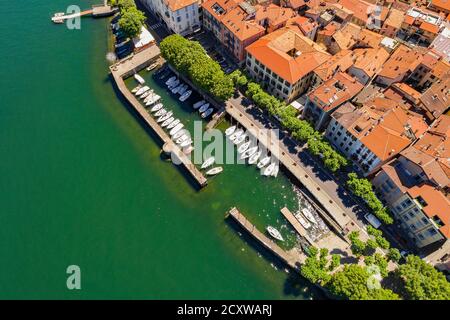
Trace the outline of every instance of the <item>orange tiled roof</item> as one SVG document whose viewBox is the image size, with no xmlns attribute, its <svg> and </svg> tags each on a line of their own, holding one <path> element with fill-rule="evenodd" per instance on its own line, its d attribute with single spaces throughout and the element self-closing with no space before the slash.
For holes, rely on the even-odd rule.
<svg viewBox="0 0 450 320">
<path fill-rule="evenodd" d="M 420 100 L 427 111 L 428 110 L 432 114 L 434 118 L 438 117 L 447 110 L 450 106 L 450 75 L 448 72 L 443 78 L 432 85 L 428 90 L 424 92 L 420 99 Z"/>
<path fill-rule="evenodd" d="M 433 157 L 447 160 L 447 166 L 450 158 L 450 116 L 446 115 L 441 115 L 432 126 L 424 136 L 415 143 L 415 147 L 423 152 L 428 154 Z"/>
<path fill-rule="evenodd" d="M 353 65 L 353 59 L 354 53 L 350 50 L 344 50 L 340 51 L 325 62 L 313 71 L 324 81 L 330 79 L 337 69 L 338 70 L 344 72 Z"/>
<path fill-rule="evenodd" d="M 385 21 L 383 25 L 390 26 L 396 29 L 400 29 L 405 16 L 404 12 L 401 11 L 394 8 L 391 8 L 389 15 Z"/>
<path fill-rule="evenodd" d="M 191 5 L 198 2 L 198 0 L 165 0 L 167 4 L 171 11 L 176 11 L 183 8 Z"/>
<path fill-rule="evenodd" d="M 422 55 L 418 52 L 405 46 L 406 45 L 400 45 L 397 49 L 386 62 L 383 67 L 379 75 L 386 78 L 394 79 L 400 76 L 405 74 L 409 71 L 414 70 L 419 63 Z"/>
<path fill-rule="evenodd" d="M 439 217 L 443 224 L 439 229 L 446 238 L 450 238 L 450 203 L 449 199 L 444 196 L 445 195 L 428 184 L 424 184 L 420 186 L 415 186 L 411 188 L 407 191 L 410 196 L 415 199 L 420 196 L 426 203 L 427 205 L 422 208 L 422 210 L 429 218 L 433 218 L 435 216 Z"/>
<path fill-rule="evenodd" d="M 414 23 L 415 19 L 414 17 L 407 15 L 406 16 L 403 21 L 405 23 L 411 25 Z"/>
<path fill-rule="evenodd" d="M 233 9 L 238 6 L 238 5 L 237 1 L 233 0 L 206 0 L 206 1 L 202 3 L 202 7 L 204 11 L 205 10 L 210 14 L 216 19 L 219 21 L 221 21 L 224 15 L 229 11 Z M 213 6 L 218 6 L 223 9 L 223 12 L 221 13 L 213 9 Z"/>
<path fill-rule="evenodd" d="M 226 13 L 226 14 L 222 19 L 223 24 L 235 37 L 241 41 L 251 38 L 259 34 L 263 34 L 265 32 L 265 28 L 253 21 L 246 21 L 247 13 L 239 6 Z"/>
<path fill-rule="evenodd" d="M 307 38 L 300 33 L 295 31 L 288 27 L 284 27 L 262 37 L 247 47 L 246 51 L 277 75 L 292 84 L 295 83 L 317 67 L 326 61 L 330 56 L 311 40 Z"/>
<path fill-rule="evenodd" d="M 449 11 L 450 11 L 450 2 L 447 0 L 431 0 L 432 5 L 438 8 L 443 9 Z"/>
<path fill-rule="evenodd" d="M 439 26 L 429 23 L 425 21 L 423 21 L 420 26 L 420 29 L 430 32 L 434 34 L 437 34 L 439 31 Z"/>
<path fill-rule="evenodd" d="M 392 86 L 396 89 L 407 96 L 411 101 L 418 105 L 421 94 L 410 86 L 405 83 L 396 83 Z"/>
<path fill-rule="evenodd" d="M 260 21 L 266 20 L 270 26 L 275 26 L 284 25 L 289 19 L 294 17 L 297 15 L 293 9 L 289 8 L 284 8 L 274 4 L 270 4 L 269 6 L 260 6 L 256 12 L 255 16 L 255 20 L 259 22 Z"/>
<path fill-rule="evenodd" d="M 389 57 L 389 53 L 382 48 L 365 48 L 363 49 L 355 49 L 354 53 L 356 57 L 356 60 L 354 64 L 354 67 L 361 70 L 371 78 L 374 75 L 378 72 L 384 63 Z"/>
<path fill-rule="evenodd" d="M 353 12 L 354 17 L 355 17 L 360 20 L 365 22 L 367 21 L 370 14 L 370 10 L 371 4 L 368 3 L 364 1 L 358 0 L 338 0 L 337 3 L 341 5 L 347 9 Z"/>
</svg>

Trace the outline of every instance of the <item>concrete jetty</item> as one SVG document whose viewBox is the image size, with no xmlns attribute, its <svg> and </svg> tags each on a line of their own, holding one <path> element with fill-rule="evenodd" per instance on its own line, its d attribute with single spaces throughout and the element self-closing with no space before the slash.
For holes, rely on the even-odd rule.
<svg viewBox="0 0 450 320">
<path fill-rule="evenodd" d="M 109 16 L 116 12 L 117 8 L 112 7 L 108 5 L 107 5 L 106 1 L 103 2 L 105 3 L 96 5 L 92 5 L 92 9 L 82 11 L 69 14 L 60 13 L 56 13 L 51 19 L 54 23 L 63 23 L 65 20 L 72 19 L 88 15 L 92 15 L 94 17 L 104 17 Z"/>
<path fill-rule="evenodd" d="M 276 256 L 282 261 L 286 264 L 293 269 L 298 270 L 302 262 L 306 259 L 306 255 L 302 254 L 297 258 L 292 254 L 281 249 L 274 241 L 270 239 L 256 228 L 236 207 L 232 207 L 228 212 L 227 216 L 230 216 L 254 238 L 268 250 Z"/>
<path fill-rule="evenodd" d="M 293 227 L 299 234 L 301 236 L 311 245 L 315 245 L 314 241 L 310 238 L 307 231 L 300 223 L 295 217 L 293 213 L 286 207 L 283 207 L 280 211 Z"/>
<path fill-rule="evenodd" d="M 188 155 L 187 155 L 172 141 L 170 137 L 148 112 L 144 107 L 125 85 L 124 78 L 139 71 L 149 65 L 159 57 L 160 52 L 158 47 L 154 45 L 114 65 L 110 66 L 110 70 L 117 87 L 121 93 L 135 110 L 137 113 L 155 133 L 163 143 L 163 150 L 166 152 L 170 152 L 175 158 L 190 174 L 200 187 L 207 185 L 207 180 L 204 176 L 191 161 Z"/>
</svg>

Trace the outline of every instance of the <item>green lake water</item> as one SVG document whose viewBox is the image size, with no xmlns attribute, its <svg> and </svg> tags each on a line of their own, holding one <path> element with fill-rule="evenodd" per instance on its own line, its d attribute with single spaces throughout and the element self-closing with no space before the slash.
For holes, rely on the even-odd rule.
<svg viewBox="0 0 450 320">
<path fill-rule="evenodd" d="M 63 25 L 53 25 L 49 19 L 54 12 L 62 11 L 74 2 L 69 0 L 49 1 L 29 0 L 25 6 L 20 1 L 5 2 L 2 6 L 4 16 L 0 28 L 3 35 L 8 35 L 1 58 L 0 147 L 0 298 L 125 299 L 137 298 L 146 299 L 300 299 L 321 298 L 315 291 L 299 278 L 291 275 L 232 223 L 223 220 L 226 210 L 236 205 L 261 231 L 268 223 L 278 227 L 288 239 L 286 247 L 292 246 L 296 238 L 284 227 L 286 223 L 279 211 L 285 205 L 294 210 L 299 206 L 290 182 L 282 173 L 275 179 L 260 176 L 256 168 L 244 165 L 225 165 L 223 173 L 210 180 L 208 186 L 200 191 L 195 188 L 183 171 L 161 157 L 159 143 L 120 99 L 108 75 L 108 19 L 82 18 L 81 30 L 69 30 Z M 142 74 L 188 127 L 201 118 L 186 105 L 175 100 L 145 70 Z M 81 268 L 81 291 L 69 291 L 66 286 L 66 267 L 74 264 Z M 87 9 L 93 2 L 78 0 L 81 9 Z M 131 78 L 127 83 L 131 87 L 136 84 Z"/>
</svg>

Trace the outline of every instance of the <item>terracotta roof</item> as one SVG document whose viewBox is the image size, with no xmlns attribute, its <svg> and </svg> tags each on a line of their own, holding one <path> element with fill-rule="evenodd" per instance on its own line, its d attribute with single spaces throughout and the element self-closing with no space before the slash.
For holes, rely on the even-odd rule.
<svg viewBox="0 0 450 320">
<path fill-rule="evenodd" d="M 313 71 L 324 81 L 330 79 L 337 70 L 345 72 L 349 68 L 353 65 L 353 59 L 354 53 L 350 50 L 341 50 L 335 55 L 330 58 L 325 62 Z"/>
<path fill-rule="evenodd" d="M 340 28 L 340 24 L 334 21 L 330 22 L 325 28 L 319 31 L 318 30 L 318 34 L 320 34 L 326 36 L 331 36 Z"/>
<path fill-rule="evenodd" d="M 238 6 L 237 2 L 233 0 L 207 0 L 201 5 L 203 9 L 204 10 L 205 10 L 209 13 L 215 18 L 219 21 L 221 21 L 224 15 L 229 11 Z M 220 10 L 214 9 L 216 8 L 220 8 Z"/>
<path fill-rule="evenodd" d="M 284 8 L 274 4 L 271 4 L 267 6 L 260 6 L 257 10 L 255 16 L 255 20 L 258 22 L 266 20 L 270 26 L 276 26 L 283 25 L 291 18 L 295 17 L 297 14 L 293 9 L 289 8 Z"/>
<path fill-rule="evenodd" d="M 356 60 L 353 67 L 362 70 L 370 78 L 376 74 L 381 68 L 385 62 L 389 57 L 389 53 L 381 47 L 376 49 L 372 48 L 367 48 L 363 49 L 355 49 L 354 53 L 356 57 Z"/>
<path fill-rule="evenodd" d="M 393 84 L 393 86 L 396 90 L 400 92 L 404 95 L 412 102 L 415 104 L 418 104 L 421 94 L 410 86 L 405 83 L 397 83 Z"/>
<path fill-rule="evenodd" d="M 411 25 L 414 23 L 415 19 L 415 18 L 409 15 L 406 15 L 406 16 L 403 21 L 405 23 Z"/>
<path fill-rule="evenodd" d="M 364 1 L 358 0 L 338 0 L 337 3 L 341 5 L 347 9 L 353 12 L 354 16 L 355 17 L 360 20 L 366 22 L 371 12 L 370 9 L 372 5 L 371 4 Z"/>
<path fill-rule="evenodd" d="M 260 62 L 273 72 L 291 84 L 295 83 L 324 62 L 331 56 L 320 48 L 321 47 L 300 33 L 300 31 L 297 32 L 288 27 L 284 27 L 262 37 L 247 47 L 246 51 L 253 56 Z"/>
<path fill-rule="evenodd" d="M 401 44 L 397 49 L 386 62 L 378 75 L 386 78 L 395 79 L 400 76 L 405 75 L 409 71 L 414 70 L 416 66 L 420 63 L 421 55 L 420 53 Z"/>
<path fill-rule="evenodd" d="M 257 35 L 265 32 L 265 28 L 257 23 L 253 21 L 246 21 L 248 14 L 239 6 L 226 13 L 222 20 L 223 25 L 238 39 L 241 41 L 244 41 Z"/>
<path fill-rule="evenodd" d="M 356 79 L 345 73 L 339 72 L 331 78 L 315 89 L 309 94 L 309 99 L 326 112 L 331 110 L 347 101 L 351 99 L 362 90 L 364 86 L 357 81 Z"/>
<path fill-rule="evenodd" d="M 289 6 L 294 9 L 298 9 L 306 4 L 307 3 L 303 0 L 290 0 L 286 1 Z"/>
<path fill-rule="evenodd" d="M 165 0 L 165 1 L 170 9 L 172 11 L 176 11 L 183 8 L 191 5 L 195 3 L 198 3 L 198 0 Z"/>
<path fill-rule="evenodd" d="M 420 100 L 425 109 L 433 115 L 434 119 L 438 117 L 443 113 L 450 107 L 450 74 L 447 73 L 443 78 L 435 83 L 421 96 Z"/>
<path fill-rule="evenodd" d="M 400 29 L 405 16 L 404 12 L 401 11 L 394 8 L 391 8 L 390 12 L 387 18 L 384 23 L 384 26 L 390 26 L 396 29 Z"/>
<path fill-rule="evenodd" d="M 420 28 L 421 29 L 427 31 L 431 33 L 436 34 L 439 32 L 439 26 L 424 21 L 424 22 L 421 23 Z"/>
<path fill-rule="evenodd" d="M 350 49 L 356 42 L 358 38 L 361 31 L 360 27 L 354 24 L 350 23 L 344 25 L 341 29 L 334 33 L 333 38 L 338 46 L 342 49 Z"/>
<path fill-rule="evenodd" d="M 294 25 L 298 26 L 304 35 L 308 34 L 312 31 L 318 26 L 316 22 L 312 21 L 310 21 L 310 19 L 303 16 L 296 16 L 292 18 L 287 22 L 287 25 Z"/>
<path fill-rule="evenodd" d="M 427 132 L 416 142 L 414 146 L 418 149 L 425 153 L 426 153 L 435 158 L 439 158 L 447 161 L 447 165 L 450 158 L 450 116 L 446 115 L 441 115 L 433 124 Z"/>
<path fill-rule="evenodd" d="M 432 5 L 438 8 L 443 9 L 449 11 L 450 11 L 450 2 L 447 0 L 431 0 Z"/>
<path fill-rule="evenodd" d="M 450 237 L 450 203 L 449 199 L 444 196 L 445 195 L 428 184 L 424 184 L 420 186 L 415 186 L 411 188 L 407 191 L 410 196 L 414 199 L 420 197 L 426 202 L 426 206 L 422 207 L 422 211 L 430 218 L 437 216 L 443 224 L 439 229 L 444 236 L 448 238 Z"/>
<path fill-rule="evenodd" d="M 443 60 L 439 60 L 434 66 L 431 73 L 439 79 L 441 79 L 446 75 L 450 73 L 450 63 L 447 62 Z"/>
</svg>

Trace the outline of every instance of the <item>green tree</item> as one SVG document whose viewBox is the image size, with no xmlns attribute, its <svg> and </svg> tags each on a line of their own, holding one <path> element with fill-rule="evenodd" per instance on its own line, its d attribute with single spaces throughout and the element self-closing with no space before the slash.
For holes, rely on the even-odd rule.
<svg viewBox="0 0 450 320">
<path fill-rule="evenodd" d="M 450 300 L 450 283 L 448 282 L 443 274 L 417 256 L 409 255 L 406 259 L 406 263 L 402 265 L 396 270 L 396 274 L 402 281 L 408 299 L 421 300 Z"/>
<path fill-rule="evenodd" d="M 305 261 L 300 270 L 300 274 L 307 279 L 312 283 L 316 284 L 325 285 L 329 281 L 331 277 L 328 271 L 327 265 L 328 263 L 328 249 L 318 249 L 314 247 L 309 247 L 308 257 Z"/>
<path fill-rule="evenodd" d="M 361 240 L 360 240 L 358 231 L 353 231 L 349 233 L 349 238 L 351 242 L 351 247 L 350 247 L 353 254 L 358 257 L 363 256 L 366 251 L 366 244 Z"/>
<path fill-rule="evenodd" d="M 143 26 L 146 19 L 144 13 L 140 11 L 135 7 L 131 7 L 126 11 L 124 12 L 119 20 L 119 27 L 124 31 L 127 36 L 131 37 L 135 37 L 140 34 L 142 26 Z"/>
<path fill-rule="evenodd" d="M 396 248 L 391 247 L 388 252 L 387 257 L 392 261 L 398 263 L 400 261 L 401 257 L 400 251 Z"/>
<path fill-rule="evenodd" d="M 116 4 L 119 8 L 120 11 L 122 15 L 129 10 L 133 8 L 136 8 L 136 5 L 134 0 L 115 0 Z"/>
</svg>

